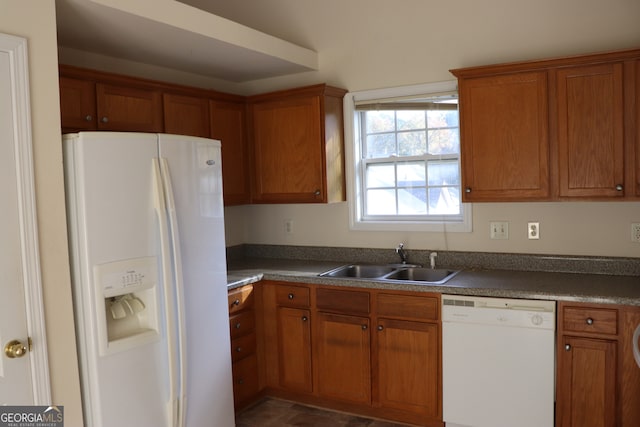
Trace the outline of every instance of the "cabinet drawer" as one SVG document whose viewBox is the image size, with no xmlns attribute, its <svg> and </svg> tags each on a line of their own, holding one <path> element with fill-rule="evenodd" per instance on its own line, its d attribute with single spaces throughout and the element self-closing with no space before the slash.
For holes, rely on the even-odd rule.
<svg viewBox="0 0 640 427">
<path fill-rule="evenodd" d="M 259 390 L 258 375 L 257 358 L 255 354 L 241 360 L 234 362 L 232 367 L 233 377 L 233 387 L 234 401 L 237 408 L 248 399 L 254 396 Z"/>
<path fill-rule="evenodd" d="M 577 307 L 565 306 L 563 309 L 563 327 L 565 331 L 595 333 L 617 335 L 617 321 L 618 311 L 614 309 L 583 307 Z"/>
<path fill-rule="evenodd" d="M 231 340 L 232 362 L 242 359 L 250 355 L 255 354 L 256 346 L 256 340 L 255 333 L 249 333 L 251 334 L 240 337 Z"/>
<path fill-rule="evenodd" d="M 316 305 L 318 309 L 335 312 L 346 313 L 368 314 L 370 311 L 370 297 L 368 292 L 349 291 L 345 290 L 325 289 L 321 288 L 316 291 Z"/>
<path fill-rule="evenodd" d="M 276 303 L 281 306 L 298 307 L 310 307 L 310 289 L 306 287 L 287 285 L 278 285 L 276 288 Z"/>
<path fill-rule="evenodd" d="M 382 316 L 421 320 L 430 320 L 437 321 L 439 316 L 439 305 L 437 297 L 428 297 L 382 293 L 377 296 L 377 315 Z"/>
<path fill-rule="evenodd" d="M 251 309 L 251 311 L 245 311 L 238 314 L 230 317 L 230 334 L 232 338 L 240 337 L 254 331 L 255 323 L 254 313 Z"/>
<path fill-rule="evenodd" d="M 249 285 L 233 290 L 228 293 L 228 301 L 229 315 L 239 311 L 246 309 L 252 308 L 254 304 L 253 286 Z"/>
</svg>

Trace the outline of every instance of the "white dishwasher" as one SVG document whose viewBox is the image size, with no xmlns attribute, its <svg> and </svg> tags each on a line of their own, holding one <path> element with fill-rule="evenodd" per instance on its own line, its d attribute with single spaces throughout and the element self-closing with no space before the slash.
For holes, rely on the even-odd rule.
<svg viewBox="0 0 640 427">
<path fill-rule="evenodd" d="M 554 427 L 555 375 L 555 339 L 556 305 L 554 301 L 548 301 L 442 295 L 443 417 L 447 427 Z"/>
</svg>

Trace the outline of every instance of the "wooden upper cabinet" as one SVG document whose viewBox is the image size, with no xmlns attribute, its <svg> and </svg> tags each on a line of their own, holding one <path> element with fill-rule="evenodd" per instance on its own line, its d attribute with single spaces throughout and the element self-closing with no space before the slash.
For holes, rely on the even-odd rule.
<svg viewBox="0 0 640 427">
<path fill-rule="evenodd" d="M 640 114 L 638 106 L 640 102 L 640 49 L 572 57 L 494 65 L 451 70 L 459 82 L 461 125 L 461 155 L 464 201 L 512 201 L 574 199 L 599 200 L 640 197 Z"/>
<path fill-rule="evenodd" d="M 545 72 L 532 72 L 496 76 L 461 79 L 459 83 L 461 126 L 461 145 L 463 201 L 544 199 L 549 196 L 549 154 L 547 80 Z"/>
<path fill-rule="evenodd" d="M 164 133 L 183 135 L 210 138 L 209 119 L 209 108 L 208 99 L 197 97 L 180 95 L 168 93 L 163 93 L 163 99 L 164 121 Z"/>
<path fill-rule="evenodd" d="M 97 126 L 96 115 L 96 106 L 95 83 L 90 81 L 61 76 L 59 80 L 60 88 L 60 98 L 61 124 L 63 133 L 88 130 L 95 130 Z"/>
<path fill-rule="evenodd" d="M 235 205 L 248 203 L 250 199 L 250 184 L 249 163 L 246 134 L 246 107 L 244 102 L 232 102 L 211 100 L 209 105 L 211 137 L 222 141 L 222 167 L 224 191 L 224 205 Z"/>
<path fill-rule="evenodd" d="M 163 113 L 161 92 L 157 91 L 108 84 L 96 83 L 96 90 L 98 121 L 98 130 L 149 132 L 163 132 Z"/>
<path fill-rule="evenodd" d="M 557 130 L 558 146 L 559 196 L 597 196 L 620 197 L 624 196 L 624 132 L 623 63 L 608 64 L 563 68 L 556 71 L 558 123 Z"/>
<path fill-rule="evenodd" d="M 300 203 L 345 201 L 342 99 L 346 91 L 324 85 L 318 85 L 303 88 L 250 97 L 249 104 L 251 139 L 253 151 L 253 166 L 254 178 L 252 194 L 252 201 L 259 203 Z"/>
</svg>

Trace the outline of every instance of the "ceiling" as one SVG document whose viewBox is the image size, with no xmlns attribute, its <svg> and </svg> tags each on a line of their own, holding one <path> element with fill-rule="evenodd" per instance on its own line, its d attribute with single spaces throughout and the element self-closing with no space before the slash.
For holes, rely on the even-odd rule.
<svg viewBox="0 0 640 427">
<path fill-rule="evenodd" d="M 178 1 L 164 0 L 56 0 L 56 8 L 59 46 L 193 73 L 232 82 L 243 82 L 303 72 L 318 69 L 318 54 L 312 50 L 299 46 Z"/>
</svg>

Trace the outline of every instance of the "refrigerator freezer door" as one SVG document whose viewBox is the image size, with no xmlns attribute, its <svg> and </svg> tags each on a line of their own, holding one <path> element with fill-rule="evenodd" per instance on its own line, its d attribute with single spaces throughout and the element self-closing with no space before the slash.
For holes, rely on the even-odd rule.
<svg viewBox="0 0 640 427">
<path fill-rule="evenodd" d="M 214 422 L 217 427 L 234 427 L 234 422 L 230 346 L 230 337 L 228 331 L 228 320 L 226 276 L 226 258 L 224 236 L 220 143 L 207 139 L 169 135 L 159 135 L 160 159 L 165 159 L 171 179 L 180 240 L 184 289 L 184 315 L 186 323 L 187 387 L 186 426 L 206 426 Z"/>
<path fill-rule="evenodd" d="M 168 426 L 166 407 L 168 396 L 165 332 L 161 326 L 157 340 L 130 346 L 125 350 L 100 355 L 100 343 L 99 324 L 106 321 L 106 316 L 112 316 L 115 322 L 122 313 L 114 307 L 114 316 L 108 308 L 103 285 L 95 282 L 94 267 L 123 260 L 158 257 L 156 222 L 152 204 L 152 159 L 157 156 L 157 135 L 95 132 L 65 136 L 65 168 L 68 203 L 69 226 L 76 319 L 86 425 L 90 427 L 118 427 L 126 425 L 142 427 Z M 156 286 L 154 300 L 144 302 L 147 307 L 151 303 L 157 305 L 159 325 L 163 322 L 162 286 Z"/>
</svg>

